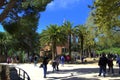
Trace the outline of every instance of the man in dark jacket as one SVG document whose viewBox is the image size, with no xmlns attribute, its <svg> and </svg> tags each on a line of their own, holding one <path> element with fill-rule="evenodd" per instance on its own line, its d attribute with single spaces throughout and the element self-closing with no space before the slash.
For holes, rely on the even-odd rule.
<svg viewBox="0 0 120 80">
<path fill-rule="evenodd" d="M 98 64 L 99 66 L 99 76 L 101 76 L 102 71 L 103 73 L 104 78 L 105 77 L 106 71 L 106 66 L 108 62 L 108 59 L 107 59 L 105 54 L 103 53 L 99 60 Z"/>
<path fill-rule="evenodd" d="M 47 68 L 48 61 L 48 57 L 46 56 L 44 56 L 42 64 L 43 64 L 44 76 L 44 78 L 46 78 Z"/>
</svg>

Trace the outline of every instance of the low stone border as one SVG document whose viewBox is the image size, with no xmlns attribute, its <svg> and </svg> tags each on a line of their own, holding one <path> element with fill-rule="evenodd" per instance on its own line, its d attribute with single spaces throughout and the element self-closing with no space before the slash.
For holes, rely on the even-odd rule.
<svg viewBox="0 0 120 80">
<path fill-rule="evenodd" d="M 0 80 L 10 80 L 10 73 L 9 66 L 5 65 L 0 65 Z"/>
</svg>

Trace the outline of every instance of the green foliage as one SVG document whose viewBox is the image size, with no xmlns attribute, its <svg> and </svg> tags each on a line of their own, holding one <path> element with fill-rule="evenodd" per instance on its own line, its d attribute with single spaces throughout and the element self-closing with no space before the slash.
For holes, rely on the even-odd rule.
<svg viewBox="0 0 120 80">
<path fill-rule="evenodd" d="M 7 54 L 9 51 L 10 50 L 13 48 L 14 44 L 12 44 L 16 42 L 13 40 L 11 35 L 10 35 L 6 32 L 1 32 L 0 35 L 0 54 L 4 55 L 8 55 Z"/>
<path fill-rule="evenodd" d="M 106 9 L 110 8 L 108 6 L 108 5 L 112 5 L 105 2 L 109 0 L 101 1 L 103 0 L 96 0 L 94 4 L 94 9 L 91 11 L 90 16 L 89 16 L 85 26 L 86 26 L 88 30 L 92 36 L 91 35 L 91 39 L 93 38 L 94 40 L 97 39 L 96 43 L 95 41 L 96 49 L 100 49 L 101 47 L 101 49 L 106 48 L 104 49 L 112 47 L 118 47 L 119 45 L 120 38 L 119 40 L 120 29 L 118 25 L 115 25 L 113 24 L 117 22 L 115 21 L 113 21 L 111 17 L 110 19 L 106 17 L 109 17 L 109 14 L 107 14 L 111 12 L 104 12 L 109 10 Z M 88 37 L 90 38 L 90 34 Z M 115 11 L 113 10 L 112 10 L 113 12 Z M 114 16 L 114 15 L 115 14 L 111 15 Z M 109 1 L 112 2 L 114 1 Z M 105 8 L 106 7 L 107 7 L 109 8 Z M 120 16 L 116 17 L 117 18 Z M 100 10 L 99 8 L 100 6 Z M 99 5 L 96 5 L 97 4 Z M 101 10 L 102 9 L 104 10 Z"/>
<path fill-rule="evenodd" d="M 39 12 L 44 11 L 48 3 L 49 3 L 53 0 L 23 0 L 25 1 L 21 0 L 17 0 L 19 1 L 15 1 L 15 3 L 11 5 L 15 7 L 11 7 L 11 10 L 6 18 L 2 23 L 3 26 L 6 32 L 8 32 L 14 39 L 15 43 L 10 43 L 15 45 L 14 46 L 13 48 L 16 50 L 25 50 L 23 51 L 34 53 L 32 52 L 37 52 L 37 51 L 39 47 L 39 36 L 37 32 L 36 32 L 38 24 L 38 22 L 40 15 L 39 17 Z M 7 8 L 6 5 L 5 8 Z M 12 0 L 11 2 L 13 2 Z"/>
<path fill-rule="evenodd" d="M 33 8 L 33 10 L 38 11 L 44 11 L 45 9 L 45 7 L 43 6 L 45 6 L 53 0 L 28 0 L 24 2 L 22 2 L 22 6 L 25 10 L 26 9 L 29 7 Z"/>
<path fill-rule="evenodd" d="M 114 27 L 119 26 L 120 26 L 120 21 L 119 17 L 120 13 L 119 14 L 120 10 L 120 4 L 119 0 L 103 0 L 105 1 L 101 0 L 95 0 L 94 5 L 95 12 L 93 12 L 93 16 L 95 17 L 94 21 L 95 19 L 95 23 L 99 28 L 100 29 L 105 32 L 106 31 L 108 31 Z"/>
<path fill-rule="evenodd" d="M 68 38 L 68 43 L 69 41 L 68 45 L 69 43 L 69 48 L 68 49 L 70 57 L 71 57 L 71 51 L 72 43 L 71 45 L 72 39 L 71 40 L 72 36 L 73 34 L 74 36 L 74 33 L 72 27 L 73 24 L 71 22 L 67 21 L 65 21 L 63 25 L 63 29 L 65 29 L 65 32 Z"/>
<path fill-rule="evenodd" d="M 7 23 L 3 23 L 4 27 L 4 30 L 10 33 L 10 34 L 14 34 L 14 33 L 18 32 L 18 28 L 20 27 L 16 26 L 19 24 L 15 23 L 9 24 Z"/>
<path fill-rule="evenodd" d="M 39 44 L 39 37 L 37 31 L 36 33 L 38 21 L 39 20 L 39 16 L 34 15 L 36 14 L 32 14 L 27 16 L 26 16 L 20 19 L 19 21 L 11 23 L 4 24 L 4 29 L 14 38 L 13 42 L 14 41 L 16 42 L 11 44 L 14 44 L 15 47 L 13 48 L 16 50 L 20 50 L 20 49 L 24 50 L 28 52 L 28 51 L 32 53 L 35 51 L 37 51 L 39 47 L 38 48 Z"/>
<path fill-rule="evenodd" d="M 76 33 L 77 38 L 78 36 L 78 43 L 81 47 L 81 50 L 83 50 L 83 49 L 85 45 L 84 45 L 87 32 L 86 29 L 86 27 L 82 25 L 79 25 L 75 27 Z"/>
<path fill-rule="evenodd" d="M 61 27 L 59 27 L 56 25 L 49 25 L 51 26 L 47 26 L 47 30 L 43 30 L 40 36 L 41 36 L 40 40 L 41 44 L 46 45 L 44 44 L 49 44 L 55 42 L 57 42 L 54 44 L 60 45 L 65 43 L 61 41 L 66 41 L 66 36 L 64 35 L 66 35 L 64 31 L 63 31 Z"/>
<path fill-rule="evenodd" d="M 56 25 L 49 25 L 51 26 L 47 26 L 47 29 L 42 31 L 42 33 L 40 35 L 40 41 L 41 47 L 45 48 L 43 47 L 46 45 L 47 45 L 51 46 L 52 52 L 52 59 L 54 59 L 56 52 L 56 47 L 60 45 L 62 45 L 66 43 L 67 37 L 62 27 L 60 27 Z"/>
<path fill-rule="evenodd" d="M 99 54 L 104 53 L 102 52 L 106 53 L 119 54 L 120 54 L 120 48 L 115 47 L 117 48 L 112 48 L 100 50 L 97 50 L 96 53 Z"/>
<path fill-rule="evenodd" d="M 51 2 L 53 0 L 3 0 L 0 4 L 0 8 L 1 12 L 0 15 L 0 22 L 5 21 L 5 22 L 9 22 L 9 23 L 18 21 L 19 19 L 29 15 L 34 14 L 38 15 L 40 13 L 38 12 L 45 11 L 47 4 Z"/>
</svg>

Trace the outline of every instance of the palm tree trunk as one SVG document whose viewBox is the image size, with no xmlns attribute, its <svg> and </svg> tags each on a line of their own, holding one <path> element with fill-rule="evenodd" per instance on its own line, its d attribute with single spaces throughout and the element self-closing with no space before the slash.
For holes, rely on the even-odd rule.
<svg viewBox="0 0 120 80">
<path fill-rule="evenodd" d="M 69 55 L 71 59 L 71 35 L 69 35 Z"/>
<path fill-rule="evenodd" d="M 83 56 L 83 52 L 85 51 L 83 51 L 84 39 L 82 35 L 81 38 L 81 53 L 82 51 L 81 56 Z"/>
<path fill-rule="evenodd" d="M 53 43 L 52 48 L 52 60 L 56 59 L 55 58 L 56 50 L 56 45 L 57 44 Z"/>
</svg>

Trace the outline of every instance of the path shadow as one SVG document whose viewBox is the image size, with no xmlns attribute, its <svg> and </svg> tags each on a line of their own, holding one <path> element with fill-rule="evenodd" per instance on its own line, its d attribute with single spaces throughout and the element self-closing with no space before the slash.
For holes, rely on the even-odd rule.
<svg viewBox="0 0 120 80">
<path fill-rule="evenodd" d="M 63 77 L 56 77 L 58 78 L 52 77 L 48 77 L 52 79 L 46 79 L 49 80 L 54 80 L 58 79 L 63 80 L 101 80 L 99 79 L 95 78 L 91 78 L 87 79 L 89 78 L 77 77 L 71 77 L 67 78 Z"/>
<path fill-rule="evenodd" d="M 53 76 L 47 78 L 51 78 L 47 80 L 61 79 L 60 80 L 101 80 L 97 78 L 99 73 L 99 68 L 77 68 L 77 69 L 71 69 L 71 70 L 60 70 L 60 71 L 56 71 L 56 72 L 54 72 L 54 74 L 58 74 L 59 75 L 59 74 L 63 74 L 64 75 L 64 74 L 68 74 L 69 73 L 69 76 L 64 76 L 64 77 L 53 77 Z M 114 75 L 111 75 L 111 74 L 107 74 L 107 76 L 106 77 L 111 77 L 111 78 L 120 77 L 120 75 L 118 74 L 118 69 L 114 69 Z M 92 73 L 95 73 L 95 75 L 93 75 L 93 78 L 87 78 L 87 76 L 86 77 L 80 77 L 79 75 L 92 74 Z M 48 74 L 50 74 L 53 73 L 53 72 L 50 71 L 48 71 Z M 115 80 L 118 80 L 118 79 L 115 79 Z M 77 78 L 76 76 L 78 76 Z M 111 79 L 111 80 L 113 80 Z M 96 75 L 97 74 L 97 75 Z M 102 77 L 102 76 L 101 76 Z M 110 80 L 110 79 L 109 79 Z"/>
</svg>

